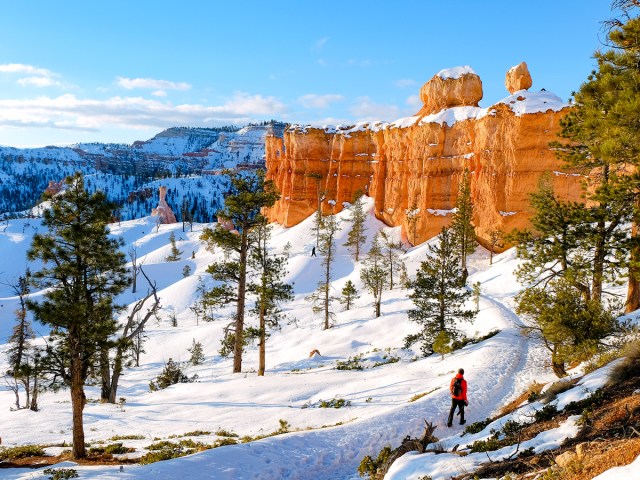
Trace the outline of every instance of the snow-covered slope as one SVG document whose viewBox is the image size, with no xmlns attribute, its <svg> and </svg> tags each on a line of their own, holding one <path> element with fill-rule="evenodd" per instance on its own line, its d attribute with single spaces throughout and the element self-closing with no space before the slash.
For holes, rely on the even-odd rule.
<svg viewBox="0 0 640 480">
<path fill-rule="evenodd" d="M 359 268 L 343 245 L 346 240 L 348 210 L 337 215 L 342 228 L 337 239 L 337 258 L 333 270 L 333 291 L 338 295 L 347 280 L 352 280 L 360 292 L 354 308 L 345 312 L 336 302 L 334 327 L 324 332 L 306 297 L 321 279 L 322 259 L 309 256 L 315 240 L 311 218 L 290 229 L 276 226 L 270 245 L 276 251 L 290 250 L 287 280 L 295 283 L 295 299 L 284 306 L 287 319 L 267 341 L 267 371 L 265 377 L 257 377 L 257 346 L 246 348 L 242 374 L 231 374 L 232 361 L 217 354 L 224 326 L 228 323 L 232 308 L 221 309 L 212 323 L 198 323 L 190 308 L 198 297 L 198 283 L 212 284 L 204 270 L 222 252 L 208 253 L 197 239 L 205 225 L 194 225 L 194 232 L 182 232 L 181 224 L 156 226 L 154 217 L 146 217 L 112 226 L 112 234 L 123 237 L 127 245 L 135 245 L 146 272 L 158 285 L 163 307 L 160 321 L 151 321 L 140 367 L 125 371 L 117 395 L 126 399 L 124 406 L 96 403 L 100 387 L 88 386 L 85 422 L 86 440 L 93 443 L 124 435 L 141 435 L 141 439 L 124 441 L 142 455 L 149 444 L 198 430 L 213 432 L 223 429 L 241 435 L 262 435 L 279 429 L 281 419 L 289 423 L 291 432 L 247 443 L 225 446 L 186 457 L 143 466 L 125 466 L 121 473 L 116 466 L 93 467 L 75 466 L 83 479 L 299 479 L 303 480 L 356 479 L 358 464 L 365 455 L 377 454 L 386 444 L 398 445 L 404 436 L 421 434 L 424 418 L 438 425 L 436 433 L 449 446 L 459 442 L 460 425 L 448 429 L 445 424 L 450 401 L 447 386 L 456 369 L 464 366 L 469 384 L 468 422 L 483 420 L 524 390 L 533 381 L 548 381 L 554 378 L 545 365 L 544 347 L 519 335 L 520 319 L 513 313 L 513 296 L 519 289 L 512 272 L 517 264 L 513 250 L 496 257 L 490 267 L 487 252 L 479 248 L 469 261 L 470 282 L 481 282 L 480 310 L 475 322 L 458 325 L 470 336 L 481 335 L 498 328 L 500 333 L 481 343 L 470 345 L 445 357 L 418 358 L 416 352 L 402 349 L 403 337 L 418 330 L 406 317 L 412 305 L 404 288 L 384 292 L 381 318 L 373 319 L 372 297 L 363 291 Z M 29 443 L 60 444 L 71 440 L 71 418 L 68 392 L 46 392 L 40 399 L 41 412 L 8 410 L 14 401 L 13 393 L 0 385 L 0 432 L 5 446 Z M 0 235 L 0 255 L 15 261 L 3 264 L 1 279 L 10 280 L 25 270 L 24 256 L 34 232 L 43 230 L 36 220 L 15 220 Z M 185 366 L 187 374 L 199 376 L 197 383 L 178 384 L 152 394 L 147 386 L 169 359 L 185 362 L 194 339 L 202 343 L 207 357 L 203 366 Z M 422 457 L 407 456 L 394 468 L 393 479 L 417 478 L 428 473 L 437 479 L 460 473 L 481 461 L 480 457 L 440 465 Z M 6 370 L 5 349 L 17 300 L 6 286 L 0 283 L 0 370 Z M 426 244 L 409 250 L 404 257 L 411 277 L 428 253 Z M 563 436 L 571 435 L 575 428 L 570 422 L 544 441 L 535 442 L 535 448 L 553 448 Z M 373 202 L 369 201 L 368 242 L 380 228 L 399 236 L 398 230 L 386 227 L 372 215 Z M 336 370 L 336 363 L 362 353 L 364 370 Z M 165 262 L 172 231 L 183 254 L 179 262 Z M 33 479 L 34 471 L 0 468 L 0 478 Z M 343 408 L 320 408 L 320 402 L 337 398 L 351 402 Z M 129 304 L 146 291 L 143 287 L 136 296 L 127 291 L 120 300 Z M 220 437 L 213 433 L 194 439 L 209 443 Z M 193 273 L 183 278 L 182 270 L 187 264 Z M 170 326 L 169 315 L 177 317 L 177 327 Z M 317 349 L 322 354 L 309 358 L 310 351 Z M 50 447 L 49 453 L 60 453 L 61 447 Z M 596 374 L 589 389 L 602 379 Z M 39 335 L 47 332 L 37 325 Z M 393 356 L 399 361 L 386 363 Z"/>
<path fill-rule="evenodd" d="M 272 122 L 266 124 L 238 127 L 206 128 L 170 128 L 146 141 L 135 142 L 131 145 L 90 143 L 78 144 L 68 147 L 51 147 L 24 149 L 0 146 L 0 214 L 21 212 L 35 205 L 50 181 L 59 181 L 77 171 L 91 175 L 112 200 L 122 206 L 122 219 L 132 219 L 148 215 L 157 202 L 156 196 L 147 202 L 143 195 L 128 197 L 131 192 L 143 192 L 148 188 L 157 189 L 154 179 L 170 176 L 187 178 L 190 185 L 188 189 L 194 192 L 203 190 L 202 183 L 220 185 L 219 181 L 201 177 L 202 172 L 209 178 L 224 168 L 235 169 L 250 169 L 264 166 L 265 136 L 271 133 L 282 135 L 284 124 Z M 210 202 L 210 197 L 218 198 L 217 193 L 211 196 L 194 194 L 188 201 L 208 206 L 195 216 L 201 222 L 210 221 L 214 213 L 221 207 L 220 203 Z M 179 217 L 182 200 L 182 192 L 176 203 L 171 204 Z"/>
</svg>

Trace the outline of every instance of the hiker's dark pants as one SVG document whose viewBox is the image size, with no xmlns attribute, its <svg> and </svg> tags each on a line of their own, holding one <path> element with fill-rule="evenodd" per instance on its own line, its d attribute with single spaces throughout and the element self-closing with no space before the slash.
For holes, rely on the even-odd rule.
<svg viewBox="0 0 640 480">
<path fill-rule="evenodd" d="M 453 399 L 452 397 L 452 403 L 447 423 L 450 424 L 453 422 L 454 412 L 455 414 L 456 407 L 459 409 L 460 419 L 461 422 L 464 422 L 464 416 L 465 400 L 461 400 Z"/>
</svg>

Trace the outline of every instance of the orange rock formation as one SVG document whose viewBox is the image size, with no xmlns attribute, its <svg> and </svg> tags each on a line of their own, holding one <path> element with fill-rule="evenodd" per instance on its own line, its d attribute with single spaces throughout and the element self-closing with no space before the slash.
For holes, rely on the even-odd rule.
<svg viewBox="0 0 640 480">
<path fill-rule="evenodd" d="M 408 240 L 416 245 L 438 234 L 442 227 L 450 223 L 460 180 L 466 168 L 472 173 L 471 187 L 475 210 L 474 222 L 479 241 L 487 243 L 491 230 L 500 229 L 506 232 L 528 226 L 531 213 L 527 196 L 536 189 L 540 176 L 546 172 L 552 172 L 557 192 L 565 198 L 578 201 L 580 197 L 580 176 L 561 172 L 562 165 L 548 144 L 557 138 L 559 122 L 569 107 L 550 92 L 525 92 L 527 64 L 520 64 L 507 74 L 507 87 L 517 93 L 488 108 L 479 108 L 476 103 L 482 98 L 481 80 L 469 67 L 441 71 L 421 88 L 421 98 L 425 104 L 418 114 L 389 124 L 378 122 L 345 127 L 329 127 L 321 128 L 294 126 L 285 131 L 284 138 L 268 137 L 266 144 L 267 178 L 274 180 L 283 197 L 267 212 L 269 218 L 286 226 L 295 225 L 315 212 L 319 199 L 323 213 L 336 213 L 343 209 L 343 202 L 351 202 L 356 191 L 360 190 L 375 199 L 375 216 L 392 226 L 401 225 Z"/>
<path fill-rule="evenodd" d="M 167 224 L 176 223 L 177 221 L 174 213 L 166 201 L 166 197 L 167 189 L 164 185 L 159 188 L 159 202 L 157 207 L 153 209 L 151 215 L 155 215 L 159 216 L 159 222 L 162 224 Z"/>
</svg>

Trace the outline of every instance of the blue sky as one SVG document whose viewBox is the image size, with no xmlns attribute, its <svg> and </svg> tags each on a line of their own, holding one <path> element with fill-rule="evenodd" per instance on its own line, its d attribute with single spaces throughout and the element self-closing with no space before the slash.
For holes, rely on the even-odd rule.
<svg viewBox="0 0 640 480">
<path fill-rule="evenodd" d="M 487 106 L 509 95 L 504 86 L 505 71 L 522 60 L 527 62 L 533 78 L 533 89 L 547 88 L 566 100 L 594 67 L 593 54 L 604 37 L 600 22 L 612 16 L 608 0 L 540 0 L 533 2 L 459 0 L 455 2 L 425 0 L 316 2 L 297 0 L 227 2 L 211 1 L 38 1 L 2 2 L 2 27 L 0 31 L 0 144 L 19 146 L 99 141 L 128 143 L 150 137 L 170 125 L 213 126 L 274 118 L 297 123 L 350 123 L 362 120 L 392 120 L 418 112 L 420 104 L 417 96 L 420 86 L 443 68 L 469 64 L 482 78 L 485 95 L 480 105 Z"/>
</svg>

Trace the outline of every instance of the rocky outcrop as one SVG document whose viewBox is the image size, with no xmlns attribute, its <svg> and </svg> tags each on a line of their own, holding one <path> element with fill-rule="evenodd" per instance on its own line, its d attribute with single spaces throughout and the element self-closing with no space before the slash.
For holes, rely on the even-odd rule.
<svg viewBox="0 0 640 480">
<path fill-rule="evenodd" d="M 511 68 L 506 74 L 505 85 L 510 94 L 512 94 L 520 90 L 528 90 L 532 85 L 532 79 L 528 69 L 526 62 L 521 62 L 521 63 Z"/>
<path fill-rule="evenodd" d="M 167 189 L 164 185 L 159 188 L 159 202 L 157 207 L 153 209 L 151 215 L 159 217 L 159 222 L 162 224 L 167 224 L 176 223 L 177 221 L 174 213 L 166 201 L 166 197 Z"/>
<path fill-rule="evenodd" d="M 289 226 L 299 223 L 315 211 L 319 200 L 323 213 L 338 213 L 346 202 L 350 202 L 358 189 L 375 199 L 375 216 L 393 226 L 401 225 L 408 240 L 415 245 L 435 236 L 450 221 L 460 180 L 466 168 L 471 172 L 471 185 L 475 211 L 474 221 L 479 240 L 487 243 L 492 230 L 508 231 L 528 226 L 531 213 L 527 196 L 536 189 L 541 175 L 550 171 L 557 191 L 565 198 L 580 201 L 580 176 L 560 171 L 563 165 L 548 144 L 557 138 L 559 122 L 570 107 L 550 92 L 527 92 L 522 89 L 488 108 L 479 108 L 476 103 L 482 96 L 480 78 L 464 66 L 444 72 L 457 71 L 461 75 L 437 75 L 424 86 L 421 92 L 425 105 L 417 115 L 389 123 L 368 123 L 347 127 L 330 127 L 320 128 L 292 126 L 281 137 L 267 137 L 266 148 L 267 177 L 276 183 L 282 197 L 267 213 L 271 220 Z M 437 98 L 437 85 L 441 85 L 443 98 Z"/>
<path fill-rule="evenodd" d="M 420 98 L 424 105 L 418 115 L 427 115 L 438 112 L 444 109 L 459 106 L 477 106 L 483 96 L 482 83 L 479 76 L 468 66 L 452 68 L 441 71 L 430 80 L 424 84 L 420 91 Z"/>
</svg>

